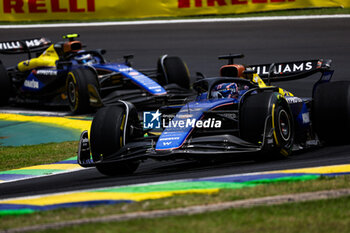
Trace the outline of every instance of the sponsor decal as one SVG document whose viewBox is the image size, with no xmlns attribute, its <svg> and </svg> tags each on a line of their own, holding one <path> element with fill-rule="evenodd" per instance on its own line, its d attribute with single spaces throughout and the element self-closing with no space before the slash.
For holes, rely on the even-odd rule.
<svg viewBox="0 0 350 233">
<path fill-rule="evenodd" d="M 303 102 L 301 98 L 295 97 L 286 97 L 287 103 L 290 104 L 299 103 Z"/>
<path fill-rule="evenodd" d="M 0 43 L 0 50 L 6 50 L 17 49 L 22 48 L 21 43 L 18 41 L 13 41 L 11 42 L 4 42 Z"/>
<path fill-rule="evenodd" d="M 240 5 L 257 4 L 261 5 L 262 4 L 276 3 L 291 2 L 295 2 L 296 0 L 245 0 L 195 0 L 194 2 L 190 0 L 178 0 L 178 8 L 187 8 L 194 7 L 199 8 L 207 6 L 208 7 L 216 7 L 234 5 Z"/>
<path fill-rule="evenodd" d="M 182 114 L 177 117 L 181 119 L 192 118 L 193 116 L 193 114 Z"/>
<path fill-rule="evenodd" d="M 23 47 L 20 41 L 9 41 L 7 42 L 0 42 L 0 50 L 13 50 L 22 49 Z M 32 39 L 23 41 L 23 43 L 25 43 L 28 48 L 31 48 L 41 46 L 49 43 L 50 42 L 42 38 L 43 39 Z"/>
<path fill-rule="evenodd" d="M 160 141 L 165 141 L 178 140 L 181 138 L 179 137 L 168 137 L 166 138 L 162 138 L 158 140 Z"/>
<path fill-rule="evenodd" d="M 154 95 L 160 95 L 167 94 L 167 93 L 164 88 L 152 79 L 137 71 L 132 68 L 122 64 L 118 64 L 116 68 L 115 65 L 108 65 L 107 68 L 116 72 L 122 72 L 124 76 L 128 78 L 134 83 L 139 86 L 140 86 L 148 92 Z"/>
<path fill-rule="evenodd" d="M 35 89 L 39 89 L 39 82 L 33 79 L 31 80 L 25 80 L 24 85 L 24 87 Z"/>
<path fill-rule="evenodd" d="M 310 123 L 310 116 L 308 111 L 307 113 L 303 113 L 302 115 L 302 119 L 304 124 Z"/>
<path fill-rule="evenodd" d="M 234 120 L 237 121 L 238 119 L 238 118 L 237 114 L 233 113 L 221 113 L 223 114 L 218 114 L 219 116 L 230 119 L 230 120 Z"/>
<path fill-rule="evenodd" d="M 152 86 L 147 88 L 151 89 L 149 90 L 159 89 L 159 86 Z"/>
<path fill-rule="evenodd" d="M 33 39 L 31 40 L 27 40 L 25 41 L 26 45 L 28 48 L 40 46 L 42 43 L 43 42 L 39 39 Z"/>
<path fill-rule="evenodd" d="M 36 75 L 52 76 L 56 76 L 58 73 L 58 71 L 54 70 L 37 70 L 36 73 Z"/>
<path fill-rule="evenodd" d="M 95 0 L 87 0 L 83 1 L 73 0 L 64 0 L 66 1 L 60 0 L 3 0 L 3 13 L 7 14 L 18 13 L 72 13 L 91 12 L 95 12 Z M 67 5 L 68 2 L 68 7 Z"/>
<path fill-rule="evenodd" d="M 276 10 L 299 9 L 316 7 L 320 8 L 325 7 L 350 7 L 350 2 L 347 0 L 334 0 L 330 1 L 318 0 L 296 1 L 298 0 L 168 0 L 164 1 L 156 0 L 141 1 L 137 0 L 119 0 L 117 1 L 105 0 L 13 0 L 2 0 L 0 6 L 0 21 L 23 21 L 28 20 L 32 21 L 53 20 L 85 20 L 98 19 L 133 18 L 158 17 L 169 17 L 197 15 L 213 15 L 257 12 Z"/>
<path fill-rule="evenodd" d="M 313 69 L 313 64 L 312 60 L 307 62 L 285 63 L 286 64 L 276 64 L 273 71 L 274 74 L 280 74 L 308 71 Z M 269 70 L 270 65 L 263 65 L 259 66 L 252 66 L 251 68 L 256 71 L 258 75 L 267 75 Z"/>
<path fill-rule="evenodd" d="M 193 112 L 202 111 L 202 108 L 198 107 L 198 108 L 191 106 L 191 111 Z M 188 109 L 186 108 L 182 108 L 179 112 L 181 113 L 188 112 Z M 196 106 L 198 103 L 195 103 Z M 188 105 L 189 104 L 185 105 L 188 106 Z"/>
<path fill-rule="evenodd" d="M 133 71 L 133 69 L 129 67 L 125 67 L 127 68 L 120 68 L 119 71 L 122 72 L 129 72 Z"/>
</svg>

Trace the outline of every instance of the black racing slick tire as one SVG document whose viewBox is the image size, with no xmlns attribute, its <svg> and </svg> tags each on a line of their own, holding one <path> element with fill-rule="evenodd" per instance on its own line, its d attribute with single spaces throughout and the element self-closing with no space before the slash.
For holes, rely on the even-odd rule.
<svg viewBox="0 0 350 233">
<path fill-rule="evenodd" d="M 8 102 L 11 95 L 12 86 L 10 77 L 8 76 L 6 68 L 4 66 L 0 60 L 0 106 L 6 105 Z"/>
<path fill-rule="evenodd" d="M 96 88 L 99 86 L 95 72 L 87 68 L 80 68 L 70 71 L 68 74 L 66 82 L 66 89 L 69 107 L 74 114 L 78 114 L 85 113 L 92 111 L 92 108 L 90 104 L 89 87 L 90 85 Z"/>
<path fill-rule="evenodd" d="M 104 161 L 105 162 L 113 158 L 113 154 L 119 151 L 125 144 L 127 142 L 133 138 L 132 125 L 137 123 L 138 119 L 136 109 L 131 109 L 128 116 L 127 116 L 125 108 L 118 106 L 107 106 L 109 107 L 104 107 L 98 110 L 93 120 L 91 127 L 90 141 L 92 157 L 94 162 Z M 97 164 L 96 167 L 99 172 L 105 175 L 112 176 L 131 174 L 138 168 L 140 161 L 126 161 L 124 162 L 113 162 Z"/>
<path fill-rule="evenodd" d="M 325 142 L 327 144 L 345 144 L 350 143 L 350 81 L 337 81 L 317 85 L 315 89 L 313 98 L 312 115 L 312 119 L 314 131 L 316 132 L 321 141 Z"/>
<path fill-rule="evenodd" d="M 171 84 L 173 83 L 178 85 L 183 88 L 188 89 L 190 89 L 190 76 L 188 68 L 186 64 L 181 58 L 174 56 L 162 56 L 158 62 L 158 68 L 160 75 L 158 78 L 159 83 L 163 85 L 167 84 Z"/>
<path fill-rule="evenodd" d="M 264 158 L 258 160 L 262 160 L 274 158 L 285 158 L 290 155 L 294 139 L 294 124 L 291 112 L 286 102 L 282 96 L 275 92 L 263 92 L 247 97 L 243 103 L 240 110 L 240 119 L 239 123 L 240 127 L 240 134 L 241 138 L 249 142 L 259 145 L 264 145 L 263 149 L 267 152 Z M 274 143 L 268 142 L 269 135 L 273 142 Z"/>
</svg>

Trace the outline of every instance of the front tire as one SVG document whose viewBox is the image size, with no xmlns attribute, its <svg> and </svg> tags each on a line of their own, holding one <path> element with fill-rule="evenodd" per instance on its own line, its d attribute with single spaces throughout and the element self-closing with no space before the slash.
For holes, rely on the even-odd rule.
<svg viewBox="0 0 350 233">
<path fill-rule="evenodd" d="M 242 139 L 255 144 L 265 145 L 263 149 L 266 151 L 264 159 L 277 158 L 285 158 L 290 155 L 294 139 L 294 128 L 293 119 L 287 103 L 278 93 L 264 92 L 247 97 L 240 110 L 240 135 Z M 273 140 L 273 144 L 267 145 L 266 138 L 270 132 L 272 133 L 271 137 Z M 260 156 L 259 160 L 263 160 Z"/>
<path fill-rule="evenodd" d="M 117 152 L 129 141 L 136 136 L 132 126 L 133 125 L 138 123 L 138 116 L 135 108 L 133 108 L 129 111 L 129 115 L 127 116 L 125 108 L 118 106 L 109 106 L 100 109 L 96 114 L 91 126 L 91 132 L 90 141 L 92 157 L 94 162 L 97 163 L 96 167 L 99 172 L 105 175 L 111 176 L 131 174 L 139 167 L 139 161 L 111 162 L 106 164 L 107 159 L 112 159 L 112 155 Z M 105 163 L 98 164 L 99 160 L 100 161 Z"/>
<path fill-rule="evenodd" d="M 90 105 L 90 101 L 89 90 L 90 86 L 97 88 L 98 86 L 96 75 L 92 70 L 84 68 L 79 68 L 68 73 L 66 84 L 66 88 L 69 106 L 71 110 L 74 114 L 79 114 L 89 112 L 93 109 Z"/>
</svg>

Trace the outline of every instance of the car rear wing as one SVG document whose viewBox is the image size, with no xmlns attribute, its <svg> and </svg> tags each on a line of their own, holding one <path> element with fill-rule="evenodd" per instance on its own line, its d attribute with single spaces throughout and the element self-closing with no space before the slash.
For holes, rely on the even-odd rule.
<svg viewBox="0 0 350 233">
<path fill-rule="evenodd" d="M 28 53 L 29 57 L 31 52 L 40 52 L 44 50 L 50 46 L 51 45 L 51 41 L 46 38 L 32 38 L 34 39 L 30 39 L 11 41 L 6 41 L 0 42 L 0 54 L 15 54 Z"/>
<path fill-rule="evenodd" d="M 320 72 L 322 73 L 327 70 L 330 70 L 332 60 L 328 59 L 319 59 L 317 60 L 309 60 L 290 62 L 277 63 L 267 64 L 251 65 L 247 66 L 252 69 L 261 77 L 263 81 L 268 81 L 273 82 L 294 80 L 304 78 L 316 73 Z"/>
</svg>

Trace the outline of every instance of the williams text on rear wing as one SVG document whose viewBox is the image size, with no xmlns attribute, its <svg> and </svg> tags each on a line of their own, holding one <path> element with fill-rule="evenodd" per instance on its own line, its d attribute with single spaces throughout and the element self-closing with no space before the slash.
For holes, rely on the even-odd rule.
<svg viewBox="0 0 350 233">
<path fill-rule="evenodd" d="M 19 54 L 24 53 L 37 52 L 45 50 L 51 43 L 51 41 L 45 38 L 35 38 L 33 39 L 20 40 L 10 41 L 6 41 L 0 42 L 0 54 Z"/>
<path fill-rule="evenodd" d="M 270 81 L 272 82 L 294 80 L 304 78 L 316 73 L 320 72 L 322 73 L 327 70 L 328 71 L 330 70 L 330 66 L 332 61 L 328 59 L 319 59 L 317 60 L 308 60 L 292 62 L 288 62 L 268 64 L 250 65 L 248 66 L 251 68 L 265 81 L 267 81 L 269 77 L 269 71 L 272 71 L 270 75 Z"/>
</svg>

